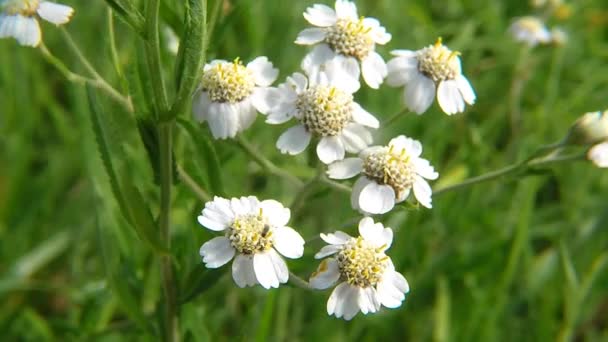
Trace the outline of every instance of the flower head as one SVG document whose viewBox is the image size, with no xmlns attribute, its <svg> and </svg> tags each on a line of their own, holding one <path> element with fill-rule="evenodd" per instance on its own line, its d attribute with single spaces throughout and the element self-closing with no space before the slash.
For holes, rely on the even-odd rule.
<svg viewBox="0 0 608 342">
<path fill-rule="evenodd" d="M 569 134 L 567 138 L 567 142 L 572 144 L 585 145 L 595 144 L 604 140 L 608 140 L 608 110 L 604 111 L 605 112 L 599 111 L 586 113 L 575 122 L 570 129 Z"/>
<path fill-rule="evenodd" d="M 327 313 L 350 321 L 360 311 L 364 314 L 377 312 L 383 306 L 390 308 L 399 307 L 409 291 L 409 286 L 406 280 L 400 273 L 396 272 L 392 261 L 385 253 L 392 243 L 393 233 L 390 228 L 386 228 L 380 223 L 374 223 L 371 218 L 365 217 L 359 223 L 359 237 L 352 237 L 338 230 L 335 234 L 321 234 L 321 238 L 329 244 L 321 249 L 314 257 L 318 259 L 333 256 L 322 261 L 317 270 L 310 278 L 310 286 L 316 289 L 326 289 L 340 282 L 334 289 L 327 303 Z"/>
<path fill-rule="evenodd" d="M 301 73 L 295 73 L 277 88 L 273 88 L 267 95 L 276 102 L 267 111 L 268 117 L 266 122 L 272 124 L 279 124 L 287 121 L 293 117 L 300 123 L 289 129 L 278 138 L 277 147 L 281 152 L 294 155 L 302 152 L 309 145 L 312 135 L 320 139 L 317 149 L 317 154 L 320 160 L 327 164 L 344 158 L 346 151 L 356 153 L 367 147 L 372 141 L 371 134 L 366 127 L 378 128 L 379 124 L 378 120 L 354 101 L 352 93 L 356 90 L 349 78 L 344 76 L 339 69 L 330 67 L 324 72 L 316 75 L 317 79 L 309 79 Z"/>
<path fill-rule="evenodd" d="M 470 105 L 474 104 L 476 96 L 468 80 L 461 72 L 460 52 L 450 50 L 443 44 L 440 37 L 436 43 L 417 51 L 403 50 L 392 51 L 393 55 L 398 56 L 388 61 L 388 74 L 387 83 L 393 87 L 405 86 L 404 93 L 404 103 L 411 110 L 419 114 L 423 113 L 429 108 L 437 93 L 437 100 L 442 110 L 448 115 L 463 112 L 466 103 Z"/>
<path fill-rule="evenodd" d="M 12 37 L 16 39 L 21 45 L 34 47 L 38 46 L 41 40 L 41 31 L 38 21 L 38 17 L 57 25 L 68 23 L 74 11 L 71 7 L 43 0 L 0 0 L 0 38 Z"/>
<path fill-rule="evenodd" d="M 347 179 L 361 173 L 361 176 L 354 185 L 351 196 L 351 203 L 354 208 L 368 214 L 382 214 L 391 210 L 395 204 L 406 200 L 412 189 L 417 200 L 420 204 L 428 208 L 432 208 L 431 199 L 432 190 L 425 179 L 438 179 L 438 174 L 426 159 L 420 158 L 422 147 L 419 141 L 401 135 L 391 140 L 387 146 L 374 146 L 363 150 L 358 158 L 348 158 L 330 165 L 327 173 L 330 178 L 337 179 Z"/>
<path fill-rule="evenodd" d="M 266 57 L 258 57 L 245 66 L 238 58 L 232 62 L 221 60 L 215 60 L 204 67 L 199 91 L 193 106 L 193 112 L 196 119 L 201 122 L 208 121 L 212 135 L 217 139 L 233 138 L 238 133 L 250 127 L 255 120 L 257 111 L 263 111 L 267 106 L 265 92 L 278 75 L 278 71 Z"/>
<path fill-rule="evenodd" d="M 535 46 L 540 43 L 546 44 L 551 42 L 551 33 L 545 26 L 541 19 L 533 16 L 524 16 L 516 19 L 509 28 L 509 31 L 515 40 L 525 43 L 530 46 Z"/>
<path fill-rule="evenodd" d="M 212 201 L 206 203 L 202 213 L 198 218 L 198 222 L 205 227 L 213 231 L 224 232 L 223 236 L 217 237 L 203 244 L 199 252 L 207 268 L 219 268 L 234 258 L 232 265 L 232 273 L 235 283 L 240 287 L 251 286 L 258 283 L 266 289 L 278 287 L 280 283 L 286 283 L 289 277 L 287 265 L 278 253 L 288 258 L 300 258 L 303 254 L 304 240 L 296 231 L 286 225 L 290 217 L 290 210 L 282 206 L 279 202 L 272 200 L 259 201 L 255 196 L 228 199 L 217 197 Z"/>
<path fill-rule="evenodd" d="M 604 168 L 608 168 L 608 142 L 604 142 L 598 144 L 594 146 L 588 151 L 587 155 L 588 159 L 592 161 L 597 167 Z"/>
<path fill-rule="evenodd" d="M 366 83 L 371 87 L 377 89 L 387 74 L 386 64 L 381 56 L 375 52 L 375 44 L 383 45 L 390 41 L 391 37 L 375 18 L 358 17 L 356 5 L 352 1 L 338 0 L 335 3 L 335 10 L 325 5 L 317 4 L 308 8 L 304 14 L 305 19 L 315 27 L 306 29 L 299 33 L 295 43 L 305 45 L 319 44 L 305 58 L 302 63 L 302 69 L 309 74 L 313 74 L 328 61 L 334 59 L 344 61 L 343 65 L 358 79 L 361 72 Z"/>
</svg>

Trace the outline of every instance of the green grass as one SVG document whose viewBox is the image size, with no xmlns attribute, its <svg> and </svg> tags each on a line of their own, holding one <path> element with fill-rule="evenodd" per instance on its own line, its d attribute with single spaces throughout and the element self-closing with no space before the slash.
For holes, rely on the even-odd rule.
<svg viewBox="0 0 608 342">
<path fill-rule="evenodd" d="M 346 322 L 326 315 L 325 306 L 330 291 L 312 292 L 288 285 L 267 292 L 259 287 L 238 289 L 230 278 L 229 266 L 206 271 L 197 252 L 201 244 L 213 236 L 195 221 L 204 204 L 183 183 L 175 182 L 172 206 L 172 260 L 182 297 L 193 292 L 192 300 L 180 307 L 180 328 L 184 340 L 328 341 L 375 340 L 496 341 L 607 340 L 608 271 L 608 173 L 584 161 L 540 170 L 525 177 L 510 177 L 435 197 L 433 210 L 400 207 L 380 219 L 397 232 L 389 254 L 412 288 L 403 306 Z M 4 340 L 156 340 L 160 337 L 162 292 L 158 257 L 125 220 L 114 197 L 95 139 L 86 89 L 69 82 L 34 49 L 19 47 L 13 40 L 0 40 L 0 302 L 0 329 Z M 608 45 L 606 41 L 608 10 L 601 0 L 572 1 L 572 14 L 567 20 L 550 22 L 565 27 L 571 37 L 564 47 L 541 46 L 534 48 L 522 71 L 526 81 L 521 99 L 522 127 L 514 138 L 509 127 L 510 95 L 520 48 L 505 32 L 512 18 L 533 12 L 524 1 L 426 1 L 358 0 L 359 14 L 378 18 L 394 38 L 379 50 L 387 59 L 392 48 L 418 49 L 433 42 L 440 35 L 449 47 L 462 52 L 463 70 L 475 89 L 479 100 L 463 114 L 448 117 L 434 104 L 424 116 L 409 114 L 374 135 L 380 145 L 403 133 L 424 143 L 424 155 L 440 173 L 439 185 L 446 185 L 519 161 L 539 146 L 560 140 L 579 114 L 606 108 Z M 296 70 L 307 49 L 292 43 L 298 32 L 307 25 L 301 14 L 314 1 L 227 1 L 209 44 L 208 58 L 249 60 L 264 54 L 281 70 L 280 81 Z M 232 141 L 212 141 L 206 125 L 194 125 L 192 136 L 179 126 L 175 131 L 174 158 L 209 192 L 233 197 L 252 194 L 262 198 L 274 198 L 288 205 L 297 193 L 288 182 L 264 172 Z M 112 159 L 122 186 L 135 184 L 156 220 L 160 193 L 134 118 L 101 93 L 97 93 L 106 121 Z M 118 78 L 111 61 L 107 30 L 106 5 L 100 1 L 88 3 L 65 0 L 77 13 L 67 28 L 100 73 L 121 91 L 128 81 Z M 348 195 L 318 185 L 290 224 L 307 239 L 338 228 L 354 234 L 358 214 L 351 209 Z M 260 117 L 244 135 L 271 161 L 303 179 L 311 176 L 305 154 L 295 157 L 281 155 L 274 146 L 276 139 L 290 124 L 269 127 Z M 382 119 L 402 110 L 400 91 L 384 85 L 378 92 L 364 87 L 355 95 L 360 104 Z M 120 19 L 116 24 L 119 59 L 129 78 L 136 73 L 141 47 L 136 36 Z M 60 31 L 45 23 L 42 29 L 47 46 L 74 71 L 86 72 L 67 48 Z M 312 255 L 323 245 L 318 239 L 308 244 L 303 259 L 288 261 L 291 270 L 305 278 L 317 267 Z M 183 8 L 167 0 L 161 16 L 165 23 L 180 26 Z M 163 51 L 163 75 L 173 98 L 175 57 Z M 193 124 L 188 111 L 180 117 Z M 139 107 L 137 117 L 150 115 Z M 216 153 L 219 169 L 213 167 Z"/>
</svg>

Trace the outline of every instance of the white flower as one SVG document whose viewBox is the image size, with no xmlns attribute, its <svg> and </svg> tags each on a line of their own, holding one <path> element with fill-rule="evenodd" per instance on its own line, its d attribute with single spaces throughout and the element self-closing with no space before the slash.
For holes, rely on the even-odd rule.
<svg viewBox="0 0 608 342">
<path fill-rule="evenodd" d="M 383 59 L 375 50 L 375 44 L 383 45 L 389 42 L 391 37 L 381 25 L 377 19 L 358 17 L 356 5 L 352 2 L 344 0 L 336 0 L 335 5 L 335 10 L 325 5 L 316 4 L 306 9 L 304 16 L 307 21 L 316 27 L 306 29 L 300 32 L 295 42 L 296 44 L 311 45 L 319 43 L 304 59 L 301 67 L 310 75 L 314 74 L 320 66 L 332 59 L 343 61 L 346 68 L 357 80 L 362 71 L 364 81 L 372 88 L 376 89 L 380 86 L 387 74 L 387 68 Z"/>
<path fill-rule="evenodd" d="M 260 201 L 255 196 L 228 199 L 217 197 L 212 201 L 206 203 L 202 213 L 197 219 L 200 224 L 213 231 L 224 232 L 224 236 L 214 238 L 201 246 L 200 253 L 207 268 L 219 268 L 234 258 L 232 265 L 232 275 L 235 282 L 239 287 L 252 286 L 258 283 L 266 289 L 277 288 L 279 284 L 288 282 L 289 274 L 287 265 L 278 253 L 288 258 L 300 258 L 303 254 L 304 240 L 296 231 L 286 225 L 290 218 L 290 210 L 283 207 L 281 203 L 273 200 Z"/>
<path fill-rule="evenodd" d="M 388 62 L 388 73 L 387 84 L 394 87 L 405 86 L 403 99 L 406 107 L 418 114 L 424 113 L 431 105 L 437 92 L 437 100 L 442 110 L 448 115 L 463 112 L 465 108 L 465 103 L 472 105 L 476 101 L 476 96 L 468 80 L 461 72 L 461 63 L 458 52 L 452 51 L 442 44 L 441 37 L 436 43 L 417 51 L 403 50 L 395 50 L 391 53 L 396 56 Z"/>
<path fill-rule="evenodd" d="M 244 66 L 238 58 L 233 63 L 222 60 L 215 60 L 204 66 L 200 90 L 194 100 L 193 110 L 194 116 L 199 122 L 207 121 L 213 136 L 217 139 L 233 138 L 238 133 L 250 127 L 255 120 L 257 111 L 263 111 L 267 106 L 265 94 L 268 88 L 276 79 L 279 74 L 267 57 L 259 57 Z"/>
<path fill-rule="evenodd" d="M 284 123 L 293 117 L 297 119 L 300 123 L 284 132 L 277 141 L 277 147 L 281 152 L 293 155 L 301 153 L 309 144 L 313 135 L 321 137 L 316 149 L 319 158 L 325 165 L 344 158 L 346 152 L 357 153 L 372 143 L 372 135 L 366 127 L 379 128 L 379 121 L 353 100 L 352 94 L 357 86 L 352 83 L 348 77 L 343 77 L 343 73 L 338 68 L 328 68 L 325 72 L 318 74 L 318 80 L 308 79 L 302 74 L 294 73 L 286 82 L 266 94 L 276 102 L 267 111 L 268 116 L 266 122 L 272 124 Z"/>
<path fill-rule="evenodd" d="M 608 142 L 604 142 L 594 146 L 589 150 L 587 155 L 588 159 L 592 161 L 597 167 L 604 168 L 608 168 Z"/>
<path fill-rule="evenodd" d="M 16 39 L 21 45 L 34 47 L 38 46 L 41 40 L 41 30 L 37 19 L 40 18 L 57 25 L 68 23 L 74 11 L 71 7 L 42 0 L 0 0 L 0 38 L 12 37 Z"/>
<path fill-rule="evenodd" d="M 335 179 L 345 179 L 353 177 L 358 174 L 363 174 L 355 183 L 352 190 L 351 201 L 353 208 L 369 214 L 382 214 L 391 210 L 395 204 L 405 201 L 413 188 L 415 198 L 420 204 L 428 208 L 432 208 L 431 199 L 432 190 L 425 178 L 433 180 L 438 178 L 438 174 L 426 159 L 420 158 L 422 151 L 422 146 L 419 141 L 401 135 L 391 140 L 387 146 L 375 146 L 368 148 L 361 152 L 359 158 L 348 158 L 330 165 L 327 172 L 329 177 Z"/>
<path fill-rule="evenodd" d="M 405 278 L 400 273 L 396 272 L 392 261 L 385 253 L 392 243 L 393 233 L 390 228 L 386 228 L 380 223 L 374 223 L 371 218 L 365 217 L 359 223 L 359 237 L 355 238 L 339 230 L 334 234 L 321 234 L 321 238 L 329 244 L 321 249 L 314 257 L 319 259 L 332 255 L 334 256 L 323 260 L 316 271 L 310 278 L 311 287 L 317 289 L 327 289 L 336 283 L 340 282 L 334 289 L 327 303 L 327 313 L 350 321 L 360 311 L 364 314 L 377 312 L 383 306 L 390 308 L 396 308 L 400 306 L 409 290 L 409 285 Z"/>
<path fill-rule="evenodd" d="M 509 28 L 509 31 L 516 41 L 523 42 L 532 47 L 540 43 L 546 44 L 551 42 L 551 33 L 545 26 L 541 19 L 533 16 L 526 16 L 524 17 L 518 18 L 513 22 Z"/>
<path fill-rule="evenodd" d="M 576 121 L 571 127 L 567 138 L 567 142 L 572 144 L 587 145 L 594 144 L 608 139 L 608 110 L 603 111 L 605 112 L 599 111 L 586 113 L 578 119 Z"/>
</svg>

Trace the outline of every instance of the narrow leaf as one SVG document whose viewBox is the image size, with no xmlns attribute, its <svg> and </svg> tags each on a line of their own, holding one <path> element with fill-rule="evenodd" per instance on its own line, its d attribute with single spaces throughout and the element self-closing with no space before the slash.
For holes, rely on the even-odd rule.
<svg viewBox="0 0 608 342">
<path fill-rule="evenodd" d="M 108 5 L 114 10 L 117 15 L 137 32 L 139 36 L 145 37 L 144 24 L 144 17 L 130 1 L 126 0 L 105 0 Z"/>
</svg>

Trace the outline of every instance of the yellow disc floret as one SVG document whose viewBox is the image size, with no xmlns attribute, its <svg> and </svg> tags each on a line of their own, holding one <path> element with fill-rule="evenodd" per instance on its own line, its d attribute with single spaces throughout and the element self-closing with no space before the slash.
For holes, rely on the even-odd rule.
<svg viewBox="0 0 608 342">
<path fill-rule="evenodd" d="M 371 28 L 364 25 L 363 18 L 356 20 L 342 18 L 337 20 L 336 24 L 330 27 L 326 28 L 326 36 L 325 41 L 336 53 L 357 58 L 360 60 L 364 59 L 374 48 L 374 42 L 370 34 Z"/>
<path fill-rule="evenodd" d="M 249 96 L 253 92 L 255 85 L 255 80 L 252 72 L 242 65 L 241 61 L 237 58 L 234 62 L 220 62 L 211 66 L 209 69 L 204 72 L 202 79 L 202 89 L 207 92 L 210 99 L 214 102 L 226 102 L 233 103 L 238 102 Z"/>
<path fill-rule="evenodd" d="M 4 0 L 0 5 L 0 9 L 4 12 L 9 15 L 17 15 L 17 14 L 25 16 L 31 16 L 35 14 L 40 4 L 40 0 Z"/>
<path fill-rule="evenodd" d="M 338 253 L 336 258 L 341 276 L 345 281 L 352 285 L 363 288 L 374 286 L 381 280 L 383 273 L 386 267 L 386 263 L 389 259 L 384 253 L 382 248 L 376 248 L 360 237 L 353 238 L 345 244 L 342 250 Z"/>
<path fill-rule="evenodd" d="M 405 149 L 397 150 L 392 146 L 387 149 L 383 149 L 379 151 L 371 153 L 363 158 L 363 173 L 369 178 L 380 184 L 385 184 L 392 187 L 397 197 L 402 193 L 412 187 L 416 175 L 414 166 L 411 162 L 411 158 Z"/>
<path fill-rule="evenodd" d="M 322 86 L 315 86 L 299 94 L 296 103 L 296 107 L 298 111 L 300 120 L 308 131 L 315 133 L 321 136 L 333 136 L 339 134 L 351 119 L 352 115 L 353 99 L 352 95 L 334 87 Z"/>
<path fill-rule="evenodd" d="M 232 245 L 239 253 L 249 255 L 268 250 L 272 247 L 272 228 L 268 223 L 261 210 L 258 214 L 248 214 L 237 217 L 227 231 L 227 236 L 230 240 Z"/>
<path fill-rule="evenodd" d="M 438 38 L 436 43 L 418 51 L 417 58 L 419 71 L 436 82 L 453 79 L 461 73 L 460 61 L 459 61 L 458 56 L 460 53 L 456 51 L 452 51 L 442 44 L 441 38 Z"/>
</svg>

